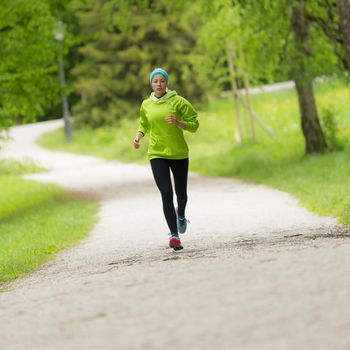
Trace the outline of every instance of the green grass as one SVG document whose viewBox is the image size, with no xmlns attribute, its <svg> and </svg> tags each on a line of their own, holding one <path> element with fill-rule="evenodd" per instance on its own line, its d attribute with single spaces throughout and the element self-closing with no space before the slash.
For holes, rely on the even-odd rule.
<svg viewBox="0 0 350 350">
<path fill-rule="evenodd" d="M 239 146 L 234 140 L 235 124 L 234 103 L 229 99 L 214 99 L 200 111 L 200 128 L 196 134 L 187 134 L 191 152 L 191 170 L 213 176 L 235 177 L 276 188 L 291 193 L 300 199 L 301 204 L 309 209 L 322 215 L 331 215 L 338 218 L 341 223 L 350 224 L 350 161 L 350 89 L 338 81 L 326 82 L 315 86 L 318 109 L 321 119 L 326 109 L 331 109 L 338 126 L 337 139 L 344 148 L 340 151 L 309 157 L 304 156 L 304 141 L 301 130 L 297 99 L 294 90 L 284 91 L 254 96 L 253 101 L 254 109 L 261 119 L 274 130 L 273 140 L 256 124 L 257 142 L 247 140 Z M 45 136 L 39 143 L 50 148 L 95 155 L 109 159 L 119 159 L 125 161 L 147 163 L 146 153 L 147 143 L 143 142 L 141 151 L 135 151 L 131 146 L 131 142 L 137 129 L 138 121 L 123 121 L 116 129 L 76 130 L 71 145 L 64 144 L 63 131 L 56 131 Z M 244 126 L 246 136 L 248 133 L 247 122 Z"/>
<path fill-rule="evenodd" d="M 51 132 L 44 135 L 40 138 L 39 143 L 42 146 L 53 150 L 66 151 L 81 154 L 93 155 L 107 159 L 118 159 L 127 162 L 146 162 L 147 146 L 147 141 L 139 152 L 132 152 L 130 147 L 138 126 L 137 120 L 131 121 L 127 120 L 120 121 L 119 128 L 101 128 L 94 130 L 88 129 L 74 130 L 71 144 L 66 143 L 64 137 L 64 130 L 62 129 Z"/>
<path fill-rule="evenodd" d="M 28 163 L 24 165 L 18 162 L 6 160 L 8 161 L 0 161 L 0 185 L 1 189 L 0 206 L 0 284 L 14 279 L 33 270 L 53 256 L 57 252 L 62 249 L 73 245 L 86 236 L 97 219 L 96 214 L 98 206 L 96 203 L 72 196 L 56 186 L 37 183 L 19 178 L 19 173 L 38 171 L 34 163 Z"/>
<path fill-rule="evenodd" d="M 26 173 L 33 173 L 45 171 L 46 169 L 41 166 L 40 166 L 33 161 L 33 160 L 29 158 L 25 158 L 20 161 L 14 159 L 8 158 L 2 158 L 4 159 L 0 159 L 0 175 L 20 175 Z"/>
</svg>

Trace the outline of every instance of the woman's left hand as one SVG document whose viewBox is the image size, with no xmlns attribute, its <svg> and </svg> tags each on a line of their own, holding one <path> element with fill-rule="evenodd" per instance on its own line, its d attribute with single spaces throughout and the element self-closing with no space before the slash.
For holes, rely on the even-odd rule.
<svg viewBox="0 0 350 350">
<path fill-rule="evenodd" d="M 165 121 L 170 124 L 172 124 L 184 129 L 186 126 L 186 124 L 184 122 L 180 121 L 178 121 L 175 115 L 169 115 L 165 117 Z"/>
<path fill-rule="evenodd" d="M 170 125 L 171 124 L 177 125 L 178 122 L 175 115 L 169 115 L 165 117 L 166 123 L 167 121 Z"/>
</svg>

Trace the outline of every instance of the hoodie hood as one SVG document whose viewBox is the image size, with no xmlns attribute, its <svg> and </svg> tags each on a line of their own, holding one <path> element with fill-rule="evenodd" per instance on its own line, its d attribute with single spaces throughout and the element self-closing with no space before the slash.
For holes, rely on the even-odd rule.
<svg viewBox="0 0 350 350">
<path fill-rule="evenodd" d="M 161 98 L 157 98 L 154 93 L 155 92 L 152 92 L 149 98 L 153 101 L 158 102 L 162 102 L 169 99 L 170 98 L 177 95 L 177 92 L 173 90 L 168 90 L 165 95 L 164 94 Z"/>
</svg>

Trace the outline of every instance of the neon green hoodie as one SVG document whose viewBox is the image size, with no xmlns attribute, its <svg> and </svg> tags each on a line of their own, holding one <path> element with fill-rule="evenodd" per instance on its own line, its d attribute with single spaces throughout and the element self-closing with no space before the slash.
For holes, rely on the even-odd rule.
<svg viewBox="0 0 350 350">
<path fill-rule="evenodd" d="M 170 124 L 165 121 L 165 117 L 169 115 L 175 115 L 177 119 L 186 123 L 186 131 L 194 132 L 199 128 L 199 123 L 197 119 L 197 113 L 191 104 L 184 98 L 180 96 L 174 91 L 169 91 L 159 99 L 152 93 L 149 98 L 143 101 L 140 110 L 140 124 L 139 131 L 144 134 L 150 133 L 150 138 L 148 150 L 148 155 L 149 159 L 159 158 L 174 159 L 183 159 L 188 158 L 189 150 L 183 134 L 183 129 L 177 126 Z"/>
</svg>

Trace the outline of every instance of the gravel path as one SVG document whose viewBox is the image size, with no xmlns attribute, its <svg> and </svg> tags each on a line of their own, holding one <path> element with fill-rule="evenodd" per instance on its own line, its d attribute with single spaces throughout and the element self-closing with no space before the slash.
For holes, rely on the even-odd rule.
<svg viewBox="0 0 350 350">
<path fill-rule="evenodd" d="M 162 349 L 277 349 L 350 349 L 350 232 L 330 218 L 319 217 L 299 207 L 297 200 L 287 194 L 261 186 L 256 186 L 232 179 L 203 177 L 195 174 L 190 174 L 188 216 L 191 221 L 188 232 L 183 236 L 184 250 L 176 253 L 167 248 L 166 222 L 161 214 L 160 196 L 154 184 L 149 167 L 102 160 L 90 157 L 47 151 L 35 145 L 34 140 L 42 133 L 61 126 L 60 120 L 13 128 L 12 133 L 14 140 L 7 145 L 2 156 L 19 158 L 29 156 L 50 168 L 50 172 L 26 176 L 39 181 L 57 183 L 68 189 L 96 199 L 101 203 L 100 220 L 88 237 L 78 247 L 60 252 L 54 261 L 47 263 L 34 273 L 9 285 L 7 290 L 0 294 L 0 350 L 45 349 Z"/>
</svg>

